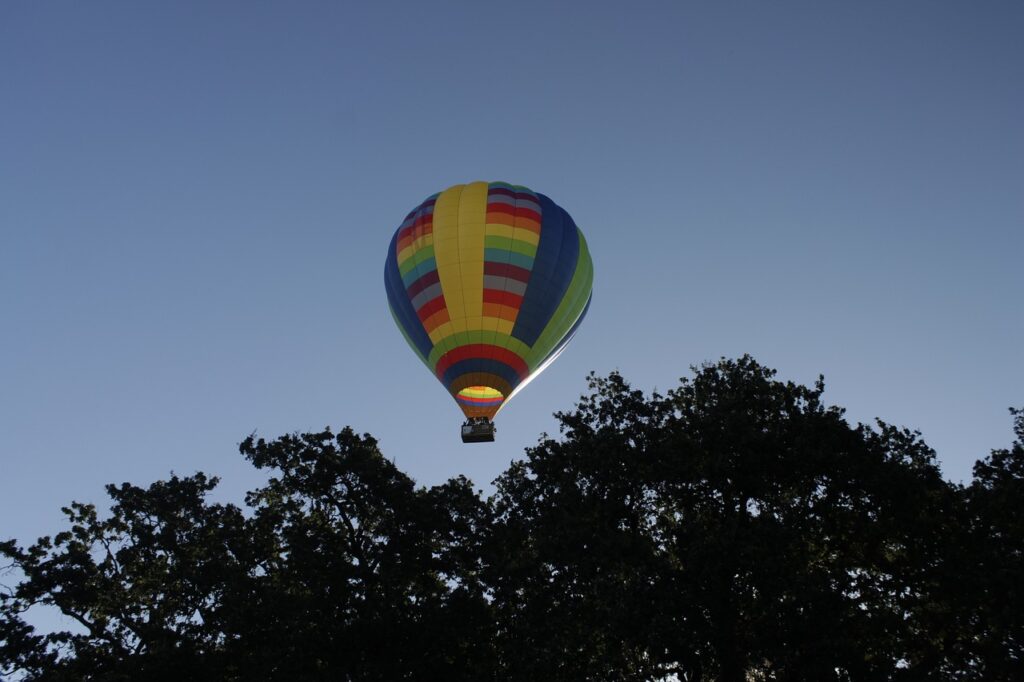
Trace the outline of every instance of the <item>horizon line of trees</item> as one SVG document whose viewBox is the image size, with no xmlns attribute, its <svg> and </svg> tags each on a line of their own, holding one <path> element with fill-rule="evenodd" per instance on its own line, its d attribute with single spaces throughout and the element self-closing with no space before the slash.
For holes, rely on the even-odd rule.
<svg viewBox="0 0 1024 682">
<path fill-rule="evenodd" d="M 0 678 L 25 681 L 230 680 L 449 680 L 687 680 L 1024 680 L 1024 411 L 1011 409 L 1015 441 L 977 461 L 969 485 L 946 482 L 921 434 L 884 423 L 849 425 L 840 408 L 823 403 L 824 379 L 809 387 L 778 380 L 774 372 L 746 356 L 704 365 L 665 394 L 636 391 L 618 373 L 590 378 L 589 391 L 570 412 L 557 413 L 561 434 L 543 438 L 500 475 L 487 498 L 461 475 L 435 487 L 420 487 L 381 454 L 373 437 L 349 429 L 243 440 L 240 454 L 270 475 L 266 485 L 247 494 L 243 506 L 208 501 L 218 479 L 200 473 L 139 485 L 109 485 L 110 513 L 76 502 L 64 509 L 69 528 L 24 548 L 14 540 L 0 541 L 0 559 L 17 582 L 0 586 Z M 68 631 L 36 632 L 25 616 L 38 605 L 54 607 L 76 624 Z"/>
</svg>

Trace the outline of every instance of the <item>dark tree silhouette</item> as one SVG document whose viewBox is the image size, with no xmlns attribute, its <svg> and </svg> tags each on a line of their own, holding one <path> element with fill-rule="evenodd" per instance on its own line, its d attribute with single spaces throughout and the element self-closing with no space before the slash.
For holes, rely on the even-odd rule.
<svg viewBox="0 0 1024 682">
<path fill-rule="evenodd" d="M 934 616 L 931 630 L 943 638 L 945 656 L 939 664 L 943 674 L 973 679 L 1024 679 L 1024 512 L 1024 411 L 1012 410 L 1016 438 L 1010 449 L 994 450 L 990 456 L 975 464 L 972 483 L 961 494 L 962 511 L 958 516 L 960 523 L 945 543 L 943 561 L 938 564 L 926 615 Z"/>
<path fill-rule="evenodd" d="M 773 380 L 773 372 L 746 358 L 706 367 L 666 396 L 645 397 L 617 375 L 591 381 L 592 392 L 573 412 L 559 415 L 566 437 L 545 440 L 499 480 L 498 510 L 505 554 L 492 578 L 504 620 L 517 627 L 524 654 L 513 658 L 518 679 L 567 679 L 615 679 L 621 670 L 631 679 L 657 679 L 673 673 L 683 679 L 882 679 L 900 674 L 911 633 L 905 617 L 920 597 L 915 578 L 937 539 L 935 522 L 950 495 L 927 448 L 915 434 L 880 424 L 877 430 L 847 425 L 840 410 L 821 405 L 822 384 L 812 389 Z M 550 651 L 548 657 L 525 656 L 525 651 Z"/>
<path fill-rule="evenodd" d="M 240 450 L 258 467 L 275 471 L 267 486 L 247 495 L 248 515 L 232 505 L 207 504 L 203 498 L 217 482 L 202 475 L 156 483 L 146 490 L 125 484 L 107 489 L 114 502 L 109 519 L 101 520 L 92 506 L 76 504 L 66 510 L 73 528 L 24 550 L 7 541 L 0 549 L 26 577 L 3 601 L 0 667 L 39 680 L 379 680 L 422 679 L 425 670 L 438 679 L 477 680 L 493 659 L 493 624 L 480 580 L 480 543 L 490 522 L 487 507 L 464 478 L 430 489 L 416 489 L 412 481 L 381 456 L 373 439 L 345 429 L 336 436 L 329 432 L 284 437 L 270 443 L 247 438 Z M 53 604 L 80 624 L 79 631 L 36 635 L 19 616 L 34 604 Z"/>
<path fill-rule="evenodd" d="M 0 597 L 0 676 L 26 680 L 723 680 L 1022 679 L 1024 652 L 1024 529 L 1019 508 L 1024 490 L 1024 416 L 1015 411 L 1015 444 L 978 462 L 969 487 L 947 484 L 919 434 L 884 424 L 852 425 L 822 401 L 823 383 L 808 387 L 777 380 L 774 372 L 746 357 L 701 367 L 665 395 L 643 395 L 617 374 L 591 378 L 591 390 L 572 411 L 558 414 L 562 433 L 543 439 L 496 481 L 496 493 L 485 500 L 464 477 L 430 488 L 419 487 L 381 455 L 373 438 L 345 430 L 243 441 L 240 450 L 270 480 L 238 506 L 207 501 L 217 481 L 202 474 L 137 486 L 109 486 L 110 514 L 76 502 L 66 509 L 70 529 L 25 548 L 10 540 L 0 545 L 11 569 Z M 24 618 L 36 604 L 56 607 L 76 624 L 66 632 L 37 633 Z"/>
</svg>

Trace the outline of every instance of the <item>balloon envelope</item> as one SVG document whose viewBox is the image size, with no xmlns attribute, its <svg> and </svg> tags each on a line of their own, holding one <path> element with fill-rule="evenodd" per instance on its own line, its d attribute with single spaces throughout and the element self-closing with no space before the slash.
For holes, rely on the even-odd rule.
<svg viewBox="0 0 1024 682">
<path fill-rule="evenodd" d="M 543 194 L 502 182 L 476 182 L 453 187 L 427 198 L 406 217 L 392 238 L 385 266 L 385 286 L 392 315 L 412 349 L 452 395 L 466 416 L 493 418 L 503 405 L 556 357 L 572 337 L 588 309 L 592 294 L 593 268 L 586 241 L 568 213 Z"/>
</svg>

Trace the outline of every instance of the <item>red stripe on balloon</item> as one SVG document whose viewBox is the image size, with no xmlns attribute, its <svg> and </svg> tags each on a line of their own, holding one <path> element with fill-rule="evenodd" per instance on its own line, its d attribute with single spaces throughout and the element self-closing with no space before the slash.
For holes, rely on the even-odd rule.
<svg viewBox="0 0 1024 682">
<path fill-rule="evenodd" d="M 432 270 L 410 284 L 407 288 L 407 294 L 411 299 L 425 289 L 439 282 L 439 274 L 437 270 Z"/>
<path fill-rule="evenodd" d="M 504 347 L 487 344 L 470 344 L 458 347 L 446 353 L 439 359 L 435 368 L 435 372 L 438 378 L 442 378 L 449 367 L 458 362 L 470 359 L 492 359 L 509 366 L 519 375 L 520 379 L 524 379 L 528 373 L 528 368 L 524 360 L 517 354 Z"/>
<path fill-rule="evenodd" d="M 488 289 L 484 288 L 483 299 L 484 303 L 494 303 L 508 306 L 518 310 L 522 303 L 523 297 L 514 293 L 508 292 L 502 290 Z"/>
<path fill-rule="evenodd" d="M 482 407 L 487 406 L 494 406 L 503 402 L 504 398 L 476 398 L 458 395 L 456 399 L 460 402 Z"/>
<path fill-rule="evenodd" d="M 505 203 L 497 202 L 487 204 L 487 213 L 501 213 L 511 217 L 525 218 L 534 221 L 538 222 L 542 219 L 540 213 L 529 208 L 521 206 L 515 206 Z"/>
<path fill-rule="evenodd" d="M 417 310 L 417 314 L 420 320 L 424 323 L 433 314 L 442 310 L 446 309 L 445 298 L 441 295 L 425 303 Z"/>
<path fill-rule="evenodd" d="M 510 278 L 523 283 L 529 283 L 530 271 L 526 269 L 512 264 L 488 261 L 484 263 L 484 275 L 498 276 Z"/>
</svg>

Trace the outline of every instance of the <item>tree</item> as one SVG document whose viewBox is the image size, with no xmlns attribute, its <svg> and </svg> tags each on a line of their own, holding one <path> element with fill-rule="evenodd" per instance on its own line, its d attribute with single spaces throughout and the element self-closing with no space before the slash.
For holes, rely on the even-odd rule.
<svg viewBox="0 0 1024 682">
<path fill-rule="evenodd" d="M 974 633 L 976 664 L 982 679 L 1024 679 L 1024 516 L 1021 512 L 1024 501 L 1024 410 L 1013 410 L 1016 439 L 1010 449 L 994 450 L 989 457 L 974 466 L 974 480 L 967 492 L 971 532 L 978 548 L 978 558 L 974 574 L 979 579 L 976 585 L 977 600 L 973 607 L 968 606 Z"/>
<path fill-rule="evenodd" d="M 591 380 L 592 391 L 572 412 L 559 414 L 564 438 L 546 438 L 498 481 L 497 505 L 504 551 L 492 577 L 503 628 L 524 650 L 513 656 L 515 678 L 572 679 L 658 679 L 673 673 L 683 679 L 883 679 L 902 675 L 913 634 L 905 619 L 920 596 L 915 578 L 927 561 L 937 528 L 930 518 L 945 505 L 949 492 L 934 463 L 934 454 L 915 434 L 879 423 L 877 430 L 845 423 L 840 409 L 822 406 L 822 382 L 813 389 L 776 381 L 773 373 L 747 357 L 706 366 L 667 395 L 647 398 L 616 374 Z"/>
<path fill-rule="evenodd" d="M 227 582 L 245 574 L 244 521 L 239 509 L 231 505 L 207 505 L 203 498 L 217 483 L 201 474 L 154 483 L 146 490 L 127 484 L 106 487 L 113 502 L 109 519 L 99 519 L 95 506 L 75 503 L 64 509 L 72 528 L 41 540 L 26 551 L 6 542 L 0 549 L 26 577 L 11 594 L 3 596 L 3 629 L 18 636 L 4 640 L 0 658 L 5 669 L 24 670 L 30 679 L 81 680 L 161 679 L 169 662 L 184 675 L 195 676 L 217 651 L 221 635 L 204 625 L 216 607 L 220 589 Z M 53 606 L 78 624 L 78 630 L 34 636 L 18 616 L 37 604 Z"/>
<path fill-rule="evenodd" d="M 261 529 L 256 535 L 270 542 L 258 554 L 265 559 L 241 596 L 231 648 L 238 659 L 260 655 L 239 679 L 399 680 L 404 679 L 478 680 L 488 676 L 493 626 L 480 577 L 479 544 L 490 522 L 487 507 L 466 479 L 460 477 L 432 489 L 415 489 L 413 481 L 382 457 L 373 439 L 345 429 L 336 438 L 329 432 L 284 437 L 272 442 L 245 440 L 240 449 L 258 467 L 279 471 L 266 487 L 249 495 L 246 503 L 256 511 L 251 524 Z"/>
<path fill-rule="evenodd" d="M 70 529 L 25 548 L 9 540 L 0 549 L 20 578 L 0 595 L 0 675 L 30 681 L 171 679 L 218 680 L 818 680 L 1021 679 L 1024 656 L 1024 532 L 1018 507 L 1024 491 L 1024 416 L 1015 410 L 1016 442 L 977 463 L 970 487 L 944 482 L 932 451 L 916 433 L 884 424 L 850 425 L 841 409 L 823 404 L 823 380 L 811 388 L 777 380 L 774 372 L 745 357 L 702 366 L 665 395 L 644 395 L 617 374 L 590 378 L 590 392 L 571 410 L 557 415 L 562 433 L 541 440 L 499 477 L 489 499 L 461 476 L 431 488 L 418 487 L 381 454 L 373 438 L 347 429 L 242 441 L 241 454 L 269 475 L 266 485 L 248 494 L 242 507 L 207 500 L 217 481 L 200 473 L 151 484 L 108 486 L 109 515 L 77 502 L 66 508 Z M 37 633 L 25 620 L 36 605 L 54 606 L 77 624 L 66 632 Z"/>
<path fill-rule="evenodd" d="M 486 506 L 463 478 L 432 489 L 419 489 L 380 454 L 373 439 L 345 429 L 335 437 L 331 432 L 284 437 L 272 442 L 248 438 L 240 449 L 256 466 L 277 472 L 264 488 L 248 494 L 249 515 L 233 505 L 209 504 L 204 498 L 218 482 L 202 474 L 155 483 L 146 490 L 126 484 L 106 488 L 114 503 L 109 518 L 100 519 L 94 506 L 75 503 L 65 510 L 72 528 L 25 550 L 8 541 L 0 549 L 25 576 L 15 589 L 2 597 L 0 670 L 35 680 L 378 680 L 423 679 L 423 669 L 446 679 L 480 679 L 481 667 L 490 662 L 491 621 L 479 578 L 479 539 L 488 522 Z M 55 606 L 78 623 L 79 631 L 36 635 L 21 616 L 37 603 Z"/>
<path fill-rule="evenodd" d="M 943 545 L 943 560 L 937 567 L 926 615 L 930 631 L 942 634 L 945 646 L 937 653 L 937 667 L 950 678 L 977 680 L 1024 680 L 1024 517 L 1021 513 L 1024 496 L 1024 411 L 1012 409 L 1016 439 L 1009 449 L 998 449 L 974 465 L 972 484 L 960 491 L 957 521 Z"/>
</svg>

